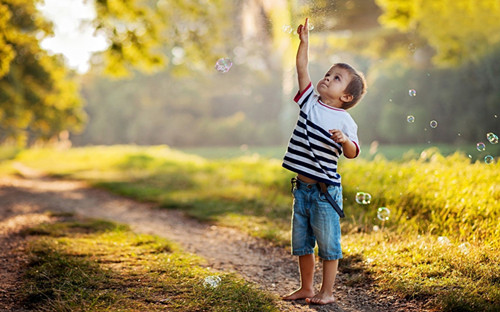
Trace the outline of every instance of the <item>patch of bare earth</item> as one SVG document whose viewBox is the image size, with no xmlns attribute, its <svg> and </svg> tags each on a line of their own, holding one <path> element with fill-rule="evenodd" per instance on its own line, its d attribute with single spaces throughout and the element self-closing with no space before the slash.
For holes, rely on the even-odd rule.
<svg viewBox="0 0 500 312">
<path fill-rule="evenodd" d="M 257 284 L 261 289 L 280 296 L 290 292 L 298 286 L 299 278 L 296 260 L 287 250 L 273 246 L 267 242 L 247 235 L 235 229 L 216 226 L 204 223 L 185 217 L 180 211 L 156 209 L 153 204 L 139 202 L 111 194 L 103 190 L 92 188 L 82 182 L 52 179 L 35 176 L 30 178 L 8 177 L 0 178 L 0 274 L 0 311 L 23 311 L 18 304 L 19 279 L 26 261 L 23 249 L 25 244 L 23 236 L 19 234 L 22 229 L 49 220 L 44 211 L 63 212 L 71 212 L 88 217 L 101 218 L 128 224 L 137 232 L 155 234 L 175 241 L 187 251 L 204 257 L 207 261 L 206 265 L 214 270 L 237 273 L 247 280 Z M 381 294 L 368 285 L 352 287 L 345 284 L 347 274 L 340 271 L 337 278 L 335 294 L 337 299 L 335 303 L 324 306 L 309 306 L 302 300 L 291 302 L 280 301 L 279 308 L 283 311 L 425 311 L 421 303 Z M 320 285 L 320 263 L 318 265 L 316 286 Z"/>
</svg>

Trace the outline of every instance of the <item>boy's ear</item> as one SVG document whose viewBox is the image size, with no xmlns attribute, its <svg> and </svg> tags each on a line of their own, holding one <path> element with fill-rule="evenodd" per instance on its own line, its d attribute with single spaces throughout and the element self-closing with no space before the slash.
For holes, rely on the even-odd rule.
<svg viewBox="0 0 500 312">
<path fill-rule="evenodd" d="M 340 99 L 341 99 L 342 102 L 347 103 L 351 102 L 353 99 L 353 95 L 349 94 L 343 94 Z"/>
</svg>

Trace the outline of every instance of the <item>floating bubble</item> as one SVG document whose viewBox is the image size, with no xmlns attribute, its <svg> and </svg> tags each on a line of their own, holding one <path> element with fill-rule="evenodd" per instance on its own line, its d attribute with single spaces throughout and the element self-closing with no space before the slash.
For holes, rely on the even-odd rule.
<svg viewBox="0 0 500 312">
<path fill-rule="evenodd" d="M 286 33 L 290 34 L 294 31 L 293 30 L 292 26 L 288 25 L 283 25 L 282 30 Z"/>
<path fill-rule="evenodd" d="M 487 133 L 487 137 L 488 141 L 492 144 L 497 144 L 499 140 L 497 135 L 491 132 L 489 133 Z"/>
<path fill-rule="evenodd" d="M 439 236 L 437 240 L 439 244 L 440 243 L 442 245 L 448 245 L 450 244 L 450 240 L 447 237 L 443 236 Z"/>
<path fill-rule="evenodd" d="M 416 118 L 412 115 L 408 115 L 407 118 L 407 122 L 412 123 L 414 123 L 415 119 Z"/>
<path fill-rule="evenodd" d="M 478 142 L 476 146 L 478 151 L 484 151 L 485 149 L 485 144 L 482 142 Z"/>
<path fill-rule="evenodd" d="M 308 23 L 308 29 L 309 31 L 314 29 L 314 25 L 310 23 Z"/>
<path fill-rule="evenodd" d="M 228 58 L 221 58 L 216 62 L 215 69 L 218 71 L 222 73 L 225 73 L 229 71 L 232 65 L 233 65 L 231 60 Z"/>
<path fill-rule="evenodd" d="M 430 127 L 432 128 L 436 128 L 438 126 L 438 122 L 436 120 L 432 120 L 431 122 L 430 120 Z"/>
<path fill-rule="evenodd" d="M 356 193 L 356 197 L 355 199 L 358 204 L 370 204 L 371 200 L 371 195 L 368 193 L 362 192 L 358 192 Z"/>
<path fill-rule="evenodd" d="M 390 212 L 390 210 L 388 208 L 384 207 L 379 207 L 377 213 L 377 218 L 382 221 L 386 221 L 389 220 Z"/>
<path fill-rule="evenodd" d="M 470 243 L 466 242 L 467 243 L 463 243 L 458 246 L 459 250 L 464 253 L 467 254 L 469 251 L 470 245 L 471 247 Z"/>
<path fill-rule="evenodd" d="M 412 97 L 416 96 L 416 90 L 412 89 L 409 90 L 409 95 Z"/>
<path fill-rule="evenodd" d="M 495 161 L 494 160 L 493 156 L 489 155 L 488 155 L 484 157 L 484 160 L 486 164 L 491 164 Z"/>
<path fill-rule="evenodd" d="M 204 279 L 204 283 L 203 283 L 205 287 L 209 287 L 214 288 L 218 287 L 221 281 L 221 278 L 218 276 L 208 276 Z"/>
</svg>

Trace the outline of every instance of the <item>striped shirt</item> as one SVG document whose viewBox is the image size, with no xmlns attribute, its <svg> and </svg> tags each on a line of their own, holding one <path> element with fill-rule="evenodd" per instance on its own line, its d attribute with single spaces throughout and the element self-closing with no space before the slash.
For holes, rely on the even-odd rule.
<svg viewBox="0 0 500 312">
<path fill-rule="evenodd" d="M 287 169 L 318 181 L 337 186 L 341 186 L 341 177 L 337 170 L 337 165 L 339 157 L 342 153 L 342 145 L 334 142 L 330 137 L 329 130 L 338 129 L 342 131 L 356 146 L 356 157 L 360 152 L 357 134 L 357 125 L 350 115 L 343 109 L 332 107 L 325 104 L 319 99 L 319 95 L 315 93 L 311 82 L 302 93 L 298 93 L 293 100 L 300 106 L 300 111 L 297 123 L 290 139 L 287 150 L 283 161 L 282 166 Z"/>
</svg>

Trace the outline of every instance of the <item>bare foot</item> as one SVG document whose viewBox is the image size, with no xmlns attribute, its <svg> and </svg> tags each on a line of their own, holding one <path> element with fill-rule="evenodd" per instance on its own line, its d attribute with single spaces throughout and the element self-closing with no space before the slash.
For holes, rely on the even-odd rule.
<svg viewBox="0 0 500 312">
<path fill-rule="evenodd" d="M 283 300 L 293 300 L 306 299 L 311 297 L 314 296 L 314 292 L 311 288 L 311 290 L 308 290 L 300 288 L 301 289 L 296 290 L 293 292 L 287 295 L 282 297 Z"/>
<path fill-rule="evenodd" d="M 312 304 L 324 305 L 326 304 L 333 303 L 335 300 L 334 296 L 331 294 L 321 293 L 321 292 L 311 298 L 307 298 L 305 299 L 307 303 Z"/>
</svg>

